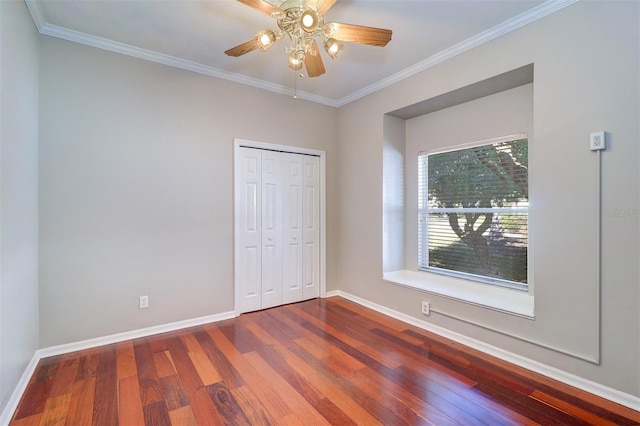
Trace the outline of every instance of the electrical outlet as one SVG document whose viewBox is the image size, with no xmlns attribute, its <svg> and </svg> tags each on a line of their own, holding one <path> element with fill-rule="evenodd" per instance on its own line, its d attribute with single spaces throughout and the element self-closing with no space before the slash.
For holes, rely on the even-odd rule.
<svg viewBox="0 0 640 426">
<path fill-rule="evenodd" d="M 145 295 L 146 296 L 140 296 L 139 299 L 139 308 L 141 309 L 150 307 L 149 306 L 149 297 Z"/>
<path fill-rule="evenodd" d="M 430 315 L 430 303 L 425 301 L 423 301 L 422 304 L 422 313 L 425 315 Z"/>
<path fill-rule="evenodd" d="M 603 131 L 601 132 L 595 132 L 590 134 L 590 149 L 594 151 L 598 150 L 602 150 L 606 148 L 605 132 Z"/>
</svg>

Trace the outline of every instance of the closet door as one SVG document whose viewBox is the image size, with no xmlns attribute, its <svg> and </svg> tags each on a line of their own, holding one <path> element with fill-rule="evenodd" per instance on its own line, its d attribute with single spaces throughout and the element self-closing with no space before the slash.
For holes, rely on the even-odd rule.
<svg viewBox="0 0 640 426">
<path fill-rule="evenodd" d="M 236 247 L 235 254 L 236 295 L 239 313 L 254 311 L 280 305 L 319 297 L 320 277 L 320 157 L 252 148 L 237 147 L 235 186 Z"/>
<path fill-rule="evenodd" d="M 288 153 L 283 153 L 283 269 L 283 303 L 290 303 L 303 300 L 303 179 L 303 155 Z"/>
<path fill-rule="evenodd" d="M 319 297 L 320 279 L 320 201 L 319 193 L 320 187 L 320 163 L 318 157 L 303 155 L 303 248 L 303 267 L 304 275 L 302 300 L 305 300 Z"/>
<path fill-rule="evenodd" d="M 264 309 L 282 304 L 282 231 L 282 153 L 273 151 L 263 150 L 262 155 L 262 276 L 262 309 Z"/>
<path fill-rule="evenodd" d="M 262 193 L 261 189 L 262 175 L 261 167 L 262 159 L 262 151 L 256 149 L 240 147 L 238 151 L 237 166 L 238 167 L 235 193 L 236 199 L 236 230 L 237 236 L 236 263 L 240 266 L 236 268 L 236 282 L 238 286 L 239 312 L 247 312 L 261 309 L 262 303 L 262 209 Z"/>
</svg>

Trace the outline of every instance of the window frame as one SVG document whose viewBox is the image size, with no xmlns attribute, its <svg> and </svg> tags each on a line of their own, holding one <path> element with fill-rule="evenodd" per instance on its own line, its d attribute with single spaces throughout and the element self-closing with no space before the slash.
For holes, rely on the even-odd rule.
<svg viewBox="0 0 640 426">
<path fill-rule="evenodd" d="M 528 145 L 529 139 L 527 132 L 515 134 L 437 149 L 417 152 L 418 164 L 418 225 L 417 229 L 418 237 L 418 271 L 433 273 L 521 291 L 529 291 L 531 278 L 529 263 L 531 246 L 529 222 L 530 218 L 529 209 L 531 197 L 527 197 L 526 206 L 510 207 L 475 208 L 437 208 L 429 207 L 428 198 L 429 184 L 428 157 L 431 155 L 462 150 L 477 147 L 526 139 Z M 429 213 L 464 213 L 466 212 L 485 213 L 507 213 L 526 214 L 527 226 L 527 282 L 524 283 L 459 271 L 441 268 L 429 265 Z"/>
</svg>

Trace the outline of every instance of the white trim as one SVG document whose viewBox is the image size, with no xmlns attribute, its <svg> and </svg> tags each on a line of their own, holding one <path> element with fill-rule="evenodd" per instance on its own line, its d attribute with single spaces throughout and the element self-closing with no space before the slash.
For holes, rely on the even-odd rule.
<svg viewBox="0 0 640 426">
<path fill-rule="evenodd" d="M 384 272 L 382 277 L 383 281 L 407 287 L 454 300 L 531 320 L 535 319 L 535 309 L 534 297 L 526 291 L 474 280 L 462 279 L 460 274 L 452 274 L 436 273 L 429 271 L 400 270 Z"/>
<path fill-rule="evenodd" d="M 575 375 L 536 361 L 513 353 L 500 348 L 413 317 L 340 290 L 330 292 L 330 296 L 339 296 L 366 307 L 394 318 L 477 350 L 505 361 L 598 396 L 640 412 L 640 397 L 635 396 L 609 387 Z"/>
<path fill-rule="evenodd" d="M 412 76 L 472 49 L 489 42 L 499 37 L 577 2 L 579 0 L 549 0 L 544 3 L 474 36 L 433 55 L 426 59 L 416 64 L 366 87 L 356 91 L 338 100 L 338 106 L 343 106 L 363 97 L 376 92 Z"/>
<path fill-rule="evenodd" d="M 8 425 L 11 420 L 23 394 L 25 392 L 30 380 L 34 373 L 40 359 L 38 355 L 38 350 L 34 354 L 9 398 L 4 409 L 0 414 L 0 425 Z"/>
<path fill-rule="evenodd" d="M 236 216 L 236 195 L 237 174 L 238 166 L 237 162 L 238 156 L 238 149 L 244 147 L 318 156 L 320 163 L 320 244 L 320 280 L 319 297 L 326 297 L 326 152 L 321 150 L 255 141 L 236 138 L 234 140 L 233 163 L 234 167 L 233 176 L 233 189 L 234 197 L 233 202 L 234 210 L 234 286 L 234 309 L 236 316 L 240 316 L 240 290 L 238 285 L 235 280 L 238 275 L 238 266 L 236 260 L 238 256 L 238 249 L 239 245 L 236 229 L 236 224 L 238 220 Z"/>
<path fill-rule="evenodd" d="M 296 147 L 285 145 L 261 142 L 257 141 L 246 140 L 240 139 L 234 139 L 234 149 L 241 147 L 245 147 L 275 151 L 311 155 L 321 157 L 325 154 L 325 151 L 318 150 L 300 147 Z"/>
<path fill-rule="evenodd" d="M 216 314 L 154 326 L 142 329 L 134 330 L 81 341 L 39 349 L 36 353 L 41 358 L 64 354 L 91 348 L 154 335 L 183 329 L 233 318 L 237 316 L 233 310 L 225 313 Z"/>
<path fill-rule="evenodd" d="M 215 322 L 217 322 L 237 317 L 234 311 L 211 315 L 135 330 L 129 331 L 71 343 L 54 346 L 36 350 L 30 362 L 24 372 L 10 397 L 8 402 L 0 415 L 0 425 L 7 425 L 11 419 L 27 387 L 30 380 L 34 373 L 39 361 L 43 358 L 69 353 L 82 350 L 140 338 Z"/>
<path fill-rule="evenodd" d="M 477 141 L 464 143 L 452 146 L 432 149 L 418 152 L 418 157 L 426 156 L 436 154 L 453 152 L 476 147 L 480 147 L 486 145 L 493 145 L 501 143 L 517 141 L 528 139 L 528 133 L 526 132 L 519 133 Z"/>
<path fill-rule="evenodd" d="M 507 207 L 485 208 L 476 208 L 472 207 L 468 208 L 447 208 L 431 207 L 427 207 L 427 213 L 466 213 L 470 212 L 477 213 L 528 213 L 528 207 Z"/>
<path fill-rule="evenodd" d="M 454 57 L 564 8 L 579 0 L 549 0 L 544 3 L 438 53 L 414 65 L 337 100 L 302 91 L 297 91 L 298 98 L 333 107 L 340 107 L 387 87 Z M 25 0 L 38 31 L 42 34 L 107 50 L 222 79 L 290 96 L 294 96 L 294 90 L 288 87 L 230 72 L 198 63 L 80 32 L 47 23 L 39 3 L 33 0 Z"/>
<path fill-rule="evenodd" d="M 73 30 L 44 22 L 39 25 L 38 22 L 41 18 L 38 3 L 28 2 L 29 8 L 40 33 L 46 35 L 113 52 L 194 72 L 266 90 L 291 97 L 296 96 L 301 99 L 333 107 L 338 106 L 335 100 L 299 90 L 295 91 L 289 87 L 226 71 L 192 61 L 118 42 L 104 38 Z"/>
<path fill-rule="evenodd" d="M 42 12 L 39 2 L 32 0 L 25 0 L 26 5 L 30 13 L 38 31 L 40 33 L 42 29 L 46 24 L 46 20 Z"/>
</svg>

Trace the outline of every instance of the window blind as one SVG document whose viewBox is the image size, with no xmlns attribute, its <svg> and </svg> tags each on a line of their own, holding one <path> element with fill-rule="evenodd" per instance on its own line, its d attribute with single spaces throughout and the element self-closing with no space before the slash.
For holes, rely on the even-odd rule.
<svg viewBox="0 0 640 426">
<path fill-rule="evenodd" d="M 527 279 L 528 223 L 528 143 L 526 135 L 516 135 L 437 153 L 421 153 L 418 157 L 419 198 L 418 203 L 418 263 L 421 270 L 447 273 L 519 288 L 526 288 Z"/>
</svg>

